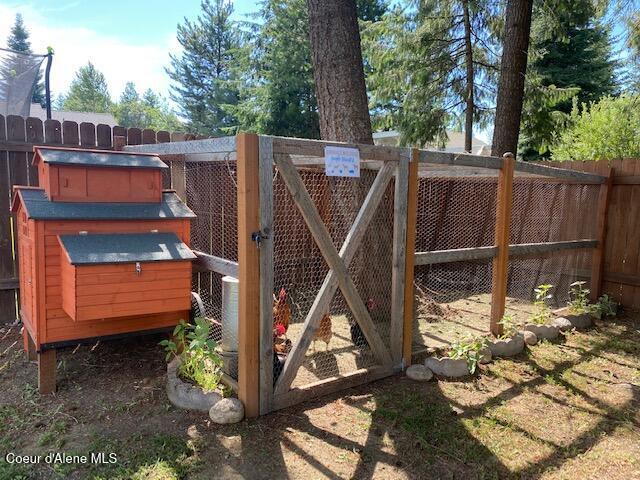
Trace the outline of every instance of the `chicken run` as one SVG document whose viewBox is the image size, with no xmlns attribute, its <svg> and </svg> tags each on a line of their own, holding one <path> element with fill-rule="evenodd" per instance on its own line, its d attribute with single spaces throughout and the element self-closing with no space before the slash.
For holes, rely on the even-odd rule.
<svg viewBox="0 0 640 480">
<path fill-rule="evenodd" d="M 194 265 L 193 287 L 202 314 L 213 323 L 213 337 L 221 345 L 226 374 L 232 377 L 248 416 L 263 414 L 324 394 L 394 374 L 411 363 L 413 355 L 447 343 L 467 332 L 485 335 L 494 332 L 504 312 L 525 315 L 534 283 L 550 279 L 557 287 L 557 302 L 562 302 L 572 281 L 589 277 L 598 228 L 594 219 L 582 212 L 597 209 L 603 176 L 516 162 L 509 159 L 370 145 L 348 145 L 329 142 L 241 134 L 235 137 L 125 147 L 129 151 L 154 153 L 171 166 L 163 184 L 174 189 L 196 215 L 191 231 L 191 246 L 198 258 Z M 328 146 L 348 148 L 359 156 L 360 169 L 358 178 L 328 176 L 324 164 Z M 506 181 L 513 190 L 513 212 L 503 209 L 509 197 Z M 230 277 L 239 287 L 229 291 Z M 567 221 L 581 217 L 581 223 Z"/>
</svg>

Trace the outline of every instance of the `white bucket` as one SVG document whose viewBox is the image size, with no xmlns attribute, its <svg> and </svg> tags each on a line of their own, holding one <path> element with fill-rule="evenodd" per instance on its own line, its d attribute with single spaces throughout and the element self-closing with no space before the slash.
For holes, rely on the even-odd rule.
<svg viewBox="0 0 640 480">
<path fill-rule="evenodd" d="M 221 346 L 223 351 L 232 352 L 236 352 L 238 348 L 238 298 L 239 284 L 238 279 L 230 276 L 226 276 L 222 278 L 222 303 L 221 307 L 222 319 L 222 327 Z"/>
</svg>

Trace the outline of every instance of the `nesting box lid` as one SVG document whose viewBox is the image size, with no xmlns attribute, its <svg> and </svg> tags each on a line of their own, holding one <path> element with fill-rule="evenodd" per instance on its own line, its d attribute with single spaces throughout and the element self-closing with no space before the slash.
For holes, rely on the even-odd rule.
<svg viewBox="0 0 640 480">
<path fill-rule="evenodd" d="M 168 167 L 160 158 L 152 154 L 146 154 L 122 152 L 110 152 L 60 148 L 34 147 L 35 153 L 33 163 L 35 166 L 40 160 L 46 164 L 93 167 L 132 168 L 140 168 L 163 169 Z"/>
<path fill-rule="evenodd" d="M 136 233 L 132 234 L 86 234 L 62 235 L 58 237 L 62 247 L 72 265 L 83 265 L 106 264 L 139 262 L 172 261 L 192 260 L 197 257 L 186 244 L 174 233 Z"/>
<path fill-rule="evenodd" d="M 188 218 L 196 218 L 194 212 L 172 191 L 163 192 L 161 203 L 86 202 L 82 203 L 66 202 L 55 202 L 48 199 L 43 189 L 16 186 L 12 207 L 12 211 L 17 212 L 18 205 L 22 204 L 29 218 L 39 220 L 138 220 Z"/>
</svg>

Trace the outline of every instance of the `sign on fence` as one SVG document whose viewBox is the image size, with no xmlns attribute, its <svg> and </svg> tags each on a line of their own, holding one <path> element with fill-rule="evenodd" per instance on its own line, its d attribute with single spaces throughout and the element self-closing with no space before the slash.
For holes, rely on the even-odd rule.
<svg viewBox="0 0 640 480">
<path fill-rule="evenodd" d="M 358 148 L 350 148 L 330 146 L 325 146 L 325 172 L 327 176 L 354 177 L 360 177 L 360 156 Z"/>
</svg>

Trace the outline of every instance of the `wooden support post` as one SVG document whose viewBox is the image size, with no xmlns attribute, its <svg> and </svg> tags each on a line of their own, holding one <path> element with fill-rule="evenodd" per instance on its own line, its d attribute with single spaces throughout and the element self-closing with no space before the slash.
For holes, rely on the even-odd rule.
<svg viewBox="0 0 640 480">
<path fill-rule="evenodd" d="M 184 161 L 172 160 L 170 163 L 171 187 L 176 193 L 181 200 L 186 203 L 187 202 L 186 187 L 186 180 L 185 163 Z"/>
<path fill-rule="evenodd" d="M 238 327 L 238 394 L 245 407 L 245 415 L 249 418 L 258 416 L 260 411 L 259 391 L 260 387 L 259 371 L 260 367 L 259 349 L 260 327 L 260 258 L 258 246 L 252 239 L 252 234 L 260 230 L 259 214 L 259 140 L 256 134 L 240 133 L 237 138 L 237 165 L 238 239 L 239 286 Z"/>
<path fill-rule="evenodd" d="M 515 162 L 514 154 L 508 152 L 504 154 L 502 167 L 499 173 L 497 196 L 495 235 L 495 245 L 499 250 L 493 261 L 492 276 L 492 293 L 490 327 L 491 333 L 497 336 L 502 333 L 502 327 L 499 323 L 504 314 L 507 290 L 511 212 L 512 202 L 513 178 Z"/>
<path fill-rule="evenodd" d="M 23 344 L 25 352 L 29 361 L 37 361 L 36 346 L 29 333 L 26 327 L 23 326 L 22 330 L 23 340 Z"/>
<path fill-rule="evenodd" d="M 411 364 L 412 345 L 413 337 L 414 308 L 414 279 L 416 231 L 417 225 L 417 206 L 418 184 L 419 150 L 411 149 L 411 161 L 409 165 L 407 197 L 407 226 L 405 256 L 404 310 L 403 331 L 403 344 L 402 351 L 403 363 L 406 368 Z"/>
<path fill-rule="evenodd" d="M 597 212 L 597 237 L 598 243 L 593 252 L 591 266 L 590 299 L 593 303 L 601 296 L 602 291 L 605 251 L 605 247 L 607 228 L 607 219 L 610 195 L 614 172 L 613 168 L 609 168 L 606 182 L 601 185 L 599 193 Z"/>
<path fill-rule="evenodd" d="M 392 291 L 391 314 L 391 351 L 394 368 L 402 368 L 404 337 L 403 332 L 404 326 L 405 298 L 407 217 L 408 187 L 409 166 L 412 154 L 410 149 L 406 149 L 405 154 L 401 156 L 396 169 L 394 199 L 394 215 L 392 261 Z"/>
<path fill-rule="evenodd" d="M 49 350 L 42 351 L 37 354 L 38 368 L 38 386 L 40 394 L 47 394 L 54 393 L 56 389 L 56 349 L 51 349 Z"/>
</svg>

